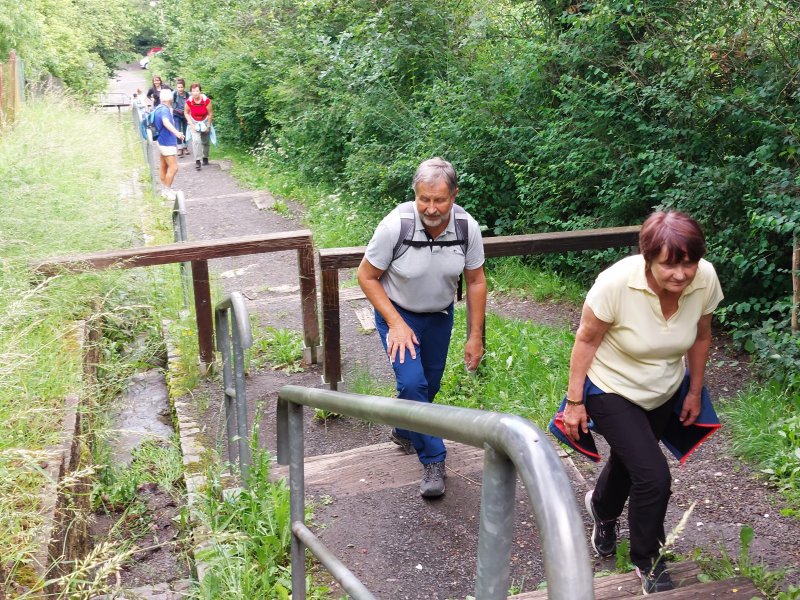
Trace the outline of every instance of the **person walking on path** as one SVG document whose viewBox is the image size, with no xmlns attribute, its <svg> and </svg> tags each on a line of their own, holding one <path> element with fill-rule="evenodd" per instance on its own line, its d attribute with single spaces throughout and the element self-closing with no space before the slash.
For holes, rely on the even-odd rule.
<svg viewBox="0 0 800 600">
<path fill-rule="evenodd" d="M 147 95 L 148 100 L 152 102 L 152 106 L 154 110 L 161 102 L 161 96 L 160 92 L 163 90 L 171 90 L 171 88 L 163 83 L 161 77 L 155 74 L 152 79 L 152 87 L 148 90 Z"/>
<path fill-rule="evenodd" d="M 185 80 L 181 78 L 176 80 L 176 89 L 173 94 L 173 106 L 172 108 L 175 125 L 183 134 L 184 138 L 178 141 L 178 157 L 184 156 L 189 154 L 189 150 L 187 146 L 185 138 L 187 131 L 187 121 L 185 113 L 186 102 L 189 96 L 185 89 Z"/>
<path fill-rule="evenodd" d="M 664 523 L 671 490 L 670 467 L 658 444 L 676 414 L 683 429 L 693 424 L 701 413 L 704 376 L 711 340 L 711 315 L 724 296 L 713 266 L 702 258 L 706 250 L 703 232 L 696 221 L 681 211 L 654 212 L 642 225 L 639 242 L 641 254 L 624 258 L 601 273 L 587 295 L 570 360 L 569 384 L 563 414 L 565 434 L 576 442 L 588 433 L 589 418 L 609 443 L 611 455 L 593 490 L 586 493 L 585 504 L 593 523 L 591 544 L 599 556 L 613 556 L 617 543 L 617 521 L 628 501 L 630 554 L 646 594 L 674 589 L 660 550 L 665 541 Z M 688 385 L 683 385 L 688 368 Z"/>
<path fill-rule="evenodd" d="M 446 361 L 453 323 L 453 302 L 460 275 L 465 275 L 469 313 L 469 334 L 464 350 L 464 364 L 469 371 L 476 370 L 483 354 L 483 328 L 486 300 L 486 284 L 482 238 L 478 223 L 455 203 L 458 190 L 455 170 L 449 162 L 437 157 L 421 163 L 413 178 L 414 201 L 399 205 L 383 219 L 372 236 L 357 273 L 360 286 L 375 309 L 376 327 L 395 374 L 398 398 L 431 403 L 438 392 Z M 445 494 L 445 469 L 446 449 L 442 438 L 394 428 L 390 438 L 408 454 L 415 452 L 423 466 L 420 494 L 428 499 Z M 402 228 L 404 220 L 407 224 L 405 235 Z"/>
<path fill-rule="evenodd" d="M 202 89 L 199 83 L 192 83 L 190 87 L 190 96 L 186 103 L 185 113 L 190 133 L 192 154 L 195 160 L 195 169 L 200 170 L 202 165 L 208 164 L 211 129 L 213 116 L 213 111 L 210 99 L 202 93 Z"/>
<path fill-rule="evenodd" d="M 183 140 L 185 136 L 175 126 L 172 110 L 173 92 L 167 89 L 162 89 L 159 96 L 160 104 L 154 109 L 153 121 L 158 131 L 158 137 L 157 142 L 160 154 L 160 178 L 162 185 L 162 195 L 171 200 L 175 200 L 175 193 L 172 189 L 172 184 L 178 170 L 177 153 L 177 146 L 178 140 Z"/>
</svg>

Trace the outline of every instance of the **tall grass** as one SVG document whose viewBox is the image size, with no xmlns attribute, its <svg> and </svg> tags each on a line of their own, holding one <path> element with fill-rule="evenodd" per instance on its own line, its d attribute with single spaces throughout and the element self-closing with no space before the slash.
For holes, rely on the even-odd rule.
<svg viewBox="0 0 800 600">
<path fill-rule="evenodd" d="M 734 452 L 757 467 L 784 495 L 791 505 L 782 509 L 782 513 L 800 518 L 800 397 L 786 391 L 777 385 L 753 388 L 722 405 L 721 410 L 724 421 L 732 434 Z"/>
<path fill-rule="evenodd" d="M 47 448 L 59 442 L 62 401 L 68 393 L 91 394 L 82 387 L 82 367 L 74 330 L 74 320 L 90 316 L 89 300 L 96 296 L 114 299 L 112 314 L 120 307 L 141 304 L 134 290 L 159 290 L 162 297 L 167 293 L 159 271 L 116 272 L 88 275 L 64 275 L 38 282 L 32 276 L 28 262 L 50 256 L 128 246 L 139 241 L 147 208 L 120 187 L 133 183 L 133 168 L 141 160 L 131 124 L 113 114 L 88 113 L 62 97 L 48 97 L 26 104 L 13 128 L 3 130 L 0 143 L 0 351 L 0 471 L 0 570 L 12 578 L 19 567 L 28 564 L 42 523 L 37 493 L 46 480 L 42 466 L 48 459 Z"/>
<path fill-rule="evenodd" d="M 487 315 L 486 328 L 486 353 L 476 374 L 467 374 L 463 361 L 463 349 L 465 341 L 465 310 L 459 307 L 455 314 L 455 321 L 446 370 L 442 382 L 442 388 L 436 399 L 437 403 L 516 414 L 528 418 L 541 428 L 545 427 L 555 411 L 566 389 L 570 354 L 574 337 L 568 328 L 556 328 L 534 324 L 529 321 L 502 318 L 492 314 Z"/>
<path fill-rule="evenodd" d="M 197 558 L 207 563 L 208 569 L 200 585 L 194 589 L 194 598 L 212 600 L 223 598 L 232 600 L 262 598 L 289 599 L 291 590 L 290 550 L 291 536 L 290 499 L 288 485 L 284 482 L 270 483 L 270 457 L 264 450 L 254 448 L 253 459 L 246 488 L 235 494 L 223 497 L 219 465 L 212 467 L 208 474 L 209 484 L 199 501 L 199 519 L 210 534 L 205 548 L 197 553 Z M 309 576 L 307 580 L 307 597 L 312 600 L 327 598 L 327 588 L 313 584 Z"/>
</svg>

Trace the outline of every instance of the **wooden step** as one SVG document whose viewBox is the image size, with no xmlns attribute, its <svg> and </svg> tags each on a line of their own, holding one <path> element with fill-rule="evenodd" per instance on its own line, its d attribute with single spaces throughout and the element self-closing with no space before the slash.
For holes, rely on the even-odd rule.
<svg viewBox="0 0 800 600">
<path fill-rule="evenodd" d="M 747 600 L 760 597 L 760 593 L 748 579 L 741 578 L 703 583 L 699 583 L 698 576 L 701 572 L 699 566 L 690 560 L 679 563 L 671 563 L 668 568 L 676 590 L 659 593 L 657 597 L 661 600 L 677 599 L 736 598 Z M 594 588 L 596 600 L 615 600 L 643 595 L 640 580 L 633 570 L 627 573 L 604 576 L 595 580 Z M 545 589 L 512 596 L 508 600 L 544 600 L 548 598 L 548 591 Z"/>
<path fill-rule="evenodd" d="M 326 455 L 306 457 L 304 463 L 305 483 L 307 490 L 317 493 L 325 493 L 340 497 L 354 496 L 371 493 L 383 489 L 394 489 L 418 484 L 423 471 L 416 455 L 406 455 L 395 443 L 389 442 Z M 483 464 L 483 449 L 447 440 L 447 477 L 462 477 L 480 481 Z M 271 471 L 271 479 L 288 478 L 288 466 L 274 466 Z"/>
<path fill-rule="evenodd" d="M 686 600 L 691 599 L 698 600 L 722 598 L 735 598 L 743 600 L 761 599 L 765 597 L 753 584 L 750 580 L 743 577 L 738 578 L 702 583 L 658 594 L 659 600 Z"/>
</svg>

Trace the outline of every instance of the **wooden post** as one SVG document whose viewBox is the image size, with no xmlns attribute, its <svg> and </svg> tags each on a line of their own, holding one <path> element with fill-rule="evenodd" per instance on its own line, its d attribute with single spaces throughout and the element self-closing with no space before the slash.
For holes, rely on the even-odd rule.
<svg viewBox="0 0 800 600">
<path fill-rule="evenodd" d="M 19 88 L 17 80 L 17 73 L 16 54 L 14 50 L 11 50 L 9 54 L 9 70 L 11 106 L 9 121 L 15 121 L 20 100 L 18 92 Z"/>
<path fill-rule="evenodd" d="M 792 276 L 793 298 L 791 317 L 791 329 L 793 333 L 797 333 L 800 329 L 798 322 L 798 313 L 800 302 L 800 241 L 797 234 L 794 234 L 793 239 L 792 266 Z"/>
<path fill-rule="evenodd" d="M 212 365 L 214 359 L 213 328 L 212 310 L 208 264 L 207 260 L 192 261 L 192 273 L 194 292 L 198 342 L 201 363 L 206 366 Z"/>
<path fill-rule="evenodd" d="M 0 61 L 0 127 L 2 127 L 5 121 L 5 111 L 4 109 L 5 105 L 4 94 L 4 78 L 5 64 Z"/>
<path fill-rule="evenodd" d="M 331 390 L 338 390 L 338 384 L 341 380 L 340 317 L 340 306 L 338 269 L 322 270 L 322 296 L 324 359 L 323 368 L 323 382 L 329 385 Z"/>
<path fill-rule="evenodd" d="M 298 264 L 300 284 L 301 304 L 304 338 L 304 360 L 310 364 L 318 363 L 319 335 L 319 329 L 316 282 L 313 247 L 310 242 L 308 245 L 298 249 Z"/>
</svg>

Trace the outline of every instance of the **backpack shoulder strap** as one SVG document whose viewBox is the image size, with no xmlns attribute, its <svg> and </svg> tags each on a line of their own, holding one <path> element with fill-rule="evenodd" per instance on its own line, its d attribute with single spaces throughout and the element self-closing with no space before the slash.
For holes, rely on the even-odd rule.
<svg viewBox="0 0 800 600">
<path fill-rule="evenodd" d="M 461 241 L 464 248 L 465 255 L 468 246 L 469 236 L 469 225 L 468 216 L 464 208 L 458 205 L 454 205 L 454 210 L 455 224 L 457 239 Z"/>
<path fill-rule="evenodd" d="M 393 249 L 392 261 L 396 260 L 406 252 L 409 246 L 403 244 L 403 240 L 409 240 L 413 239 L 415 219 L 414 210 L 414 201 L 408 201 L 397 206 L 400 214 L 401 225 L 399 234 Z"/>
</svg>

